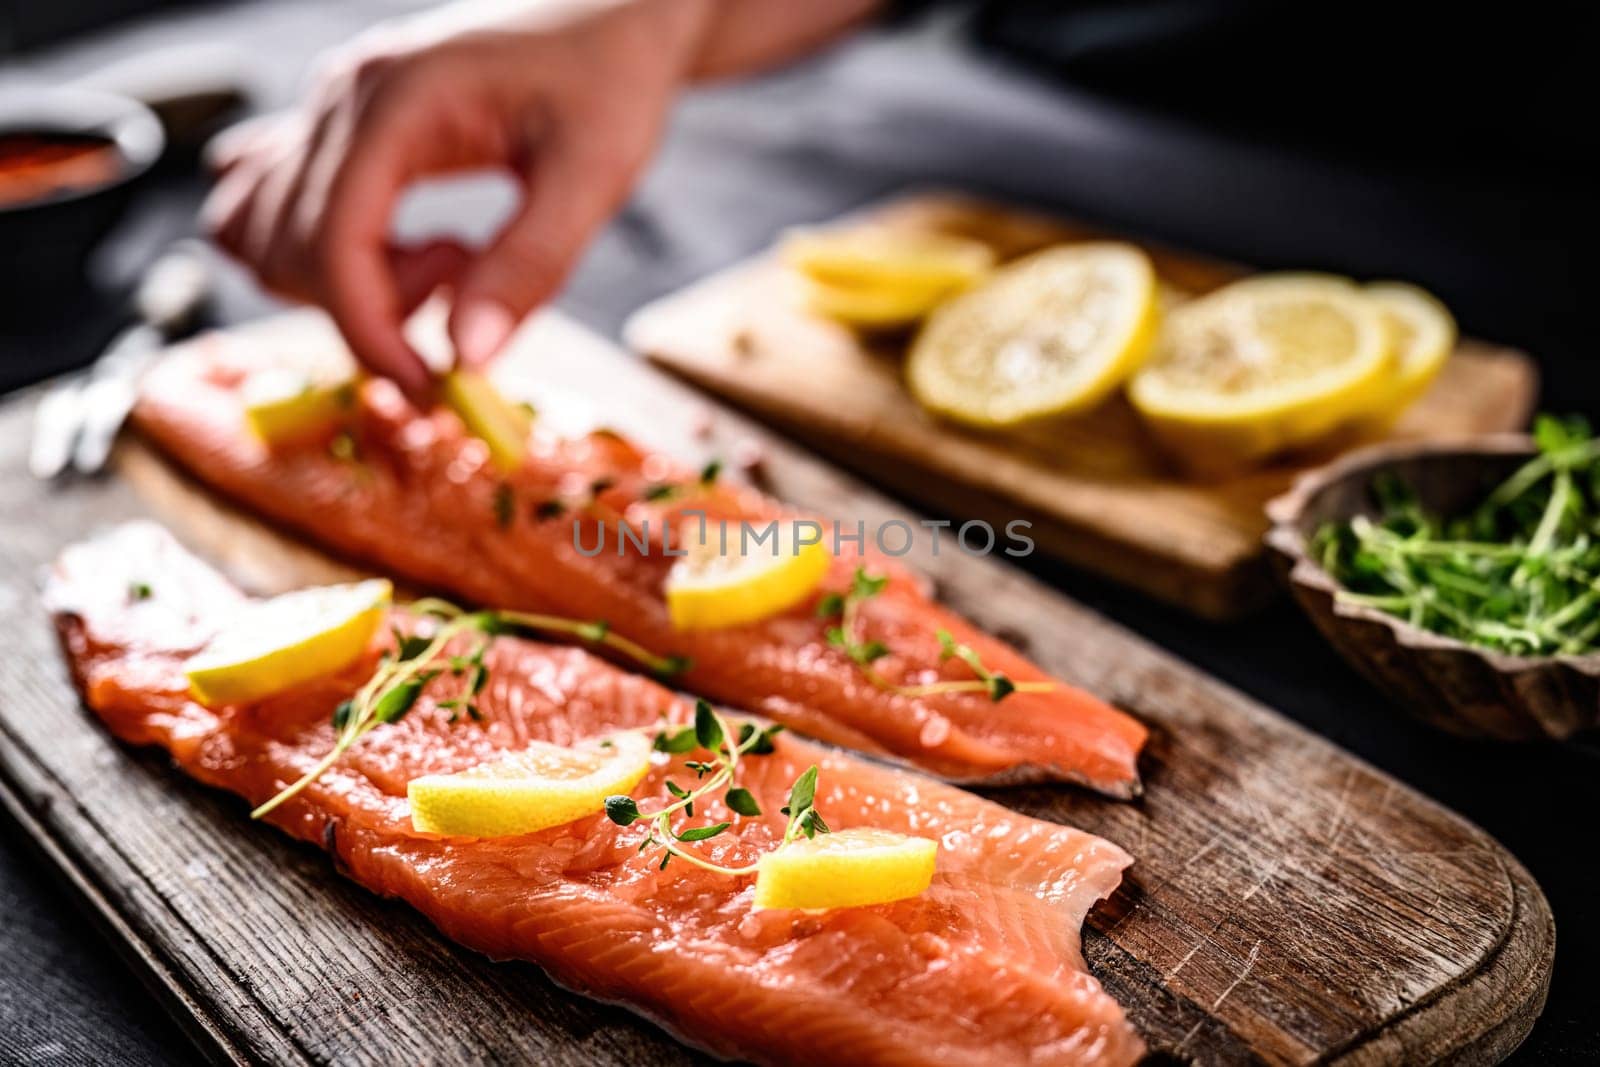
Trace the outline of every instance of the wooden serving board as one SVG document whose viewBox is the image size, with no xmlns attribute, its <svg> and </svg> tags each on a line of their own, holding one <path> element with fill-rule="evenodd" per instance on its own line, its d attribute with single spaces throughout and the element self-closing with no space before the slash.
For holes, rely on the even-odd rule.
<svg viewBox="0 0 1600 1067">
<path fill-rule="evenodd" d="M 953 553 L 912 559 L 936 579 L 948 600 L 990 630 L 1033 635 L 1029 652 L 1048 668 L 1106 696 L 1152 725 L 1142 800 L 1118 803 L 1065 787 L 1000 791 L 996 798 L 1034 816 L 1075 823 L 1122 844 L 1137 858 L 1121 889 L 1091 914 L 1084 938 L 1088 962 L 1157 1052 L 1193 1062 L 1492 1063 L 1525 1037 L 1544 1001 L 1555 943 L 1550 909 L 1524 868 L 1484 832 L 1326 742 L 1001 563 Z M 509 1062 L 644 1065 L 696 1062 L 701 1057 L 624 1011 L 562 992 L 529 965 L 493 962 L 453 946 L 413 913 L 347 883 L 320 852 L 248 820 L 243 802 L 189 782 L 156 755 L 119 746 L 76 701 L 35 590 L 39 570 L 67 543 L 111 522 L 151 514 L 254 589 L 270 592 L 351 572 L 213 499 L 137 443 L 120 450 L 116 477 L 50 490 L 25 474 L 26 434 L 36 392 L 0 405 L 0 617 L 9 648 L 0 663 L 0 798 L 201 1045 L 217 1060 L 315 1064 Z M 553 417 L 552 389 L 590 397 L 604 421 L 693 460 L 753 436 L 768 449 L 764 475 L 776 492 L 814 510 L 868 522 L 915 518 L 831 468 L 722 411 L 707 432 L 691 392 L 562 319 L 547 316 L 526 329 L 505 375 L 539 381 L 542 417 Z M 300 320 L 276 319 L 239 333 L 230 344 L 335 343 Z"/>
<path fill-rule="evenodd" d="M 1282 465 L 1223 482 L 1199 483 L 1175 473 L 1146 436 L 1134 411 L 1119 397 L 1087 415 L 1001 436 L 957 427 L 920 409 L 901 382 L 905 338 L 869 340 L 803 309 L 797 279 L 770 252 L 649 305 L 629 320 L 627 343 L 665 367 L 787 431 L 836 461 L 951 516 L 985 519 L 998 528 L 1016 518 L 1032 522 L 1029 534 L 1048 552 L 1211 618 L 1238 617 L 1264 604 L 1276 591 L 1263 548 L 1265 502 L 1287 488 L 1297 468 Z M 1524 353 L 1464 340 L 1431 391 L 1405 415 L 1393 432 L 1400 438 L 1445 438 L 1522 428 L 1538 393 L 1536 369 Z M 952 194 L 908 195 L 843 219 L 897 228 L 951 232 L 984 240 L 1005 260 L 1054 243 L 1113 235 Z M 1202 293 L 1246 273 L 1237 267 L 1183 253 L 1149 248 L 1163 282 L 1179 291 Z"/>
</svg>

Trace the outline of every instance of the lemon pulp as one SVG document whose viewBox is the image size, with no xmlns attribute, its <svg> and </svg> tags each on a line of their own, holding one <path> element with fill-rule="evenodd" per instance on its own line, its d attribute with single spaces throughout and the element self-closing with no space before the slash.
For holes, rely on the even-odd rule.
<svg viewBox="0 0 1600 1067">
<path fill-rule="evenodd" d="M 376 579 L 356 583 L 303 590 L 244 605 L 203 649 L 187 660 L 183 668 L 193 696 L 208 708 L 254 701 L 336 672 L 362 656 L 382 621 L 393 591 L 388 580 Z"/>
<path fill-rule="evenodd" d="M 1348 280 L 1318 275 L 1265 275 L 1237 282 L 1172 310 L 1147 362 L 1129 383 L 1128 397 L 1157 438 L 1184 464 L 1198 470 L 1224 473 L 1284 449 L 1311 444 L 1352 418 L 1375 409 L 1385 395 L 1394 365 L 1390 335 L 1376 305 Z"/>
<path fill-rule="evenodd" d="M 821 542 L 801 544 L 794 523 L 779 521 L 775 535 L 759 544 L 740 527 L 729 529 L 725 555 L 717 538 L 708 533 L 706 546 L 690 545 L 689 554 L 678 561 L 668 573 L 665 591 L 670 618 L 677 629 L 707 629 L 742 625 L 778 614 L 804 601 L 828 574 L 832 556 Z"/>
<path fill-rule="evenodd" d="M 1093 407 L 1126 378 L 1144 359 L 1159 320 L 1158 289 L 1150 259 L 1134 246 L 1110 241 L 1052 247 L 997 270 L 987 281 L 942 305 L 930 317 L 913 344 L 907 367 L 909 389 L 925 407 L 946 417 L 984 428 L 1001 428 L 1043 417 L 1069 414 Z"/>
<path fill-rule="evenodd" d="M 462 421 L 468 432 L 484 441 L 496 466 L 503 472 L 513 471 L 521 465 L 527 453 L 527 438 L 533 420 L 528 409 L 507 399 L 486 376 L 473 372 L 457 370 L 444 375 L 441 387 L 442 398 Z"/>
<path fill-rule="evenodd" d="M 857 907 L 896 901 L 919 895 L 930 886 L 936 864 L 937 842 L 878 828 L 854 828 L 797 839 L 761 857 L 759 861 L 754 907 L 817 909 Z"/>
<path fill-rule="evenodd" d="M 457 836 L 496 837 L 530 833 L 600 813 L 608 795 L 629 793 L 648 772 L 652 744 L 642 733 L 628 730 L 568 747 L 535 741 L 523 750 L 455 774 L 422 776 L 407 783 L 413 824 L 418 831 Z"/>
</svg>

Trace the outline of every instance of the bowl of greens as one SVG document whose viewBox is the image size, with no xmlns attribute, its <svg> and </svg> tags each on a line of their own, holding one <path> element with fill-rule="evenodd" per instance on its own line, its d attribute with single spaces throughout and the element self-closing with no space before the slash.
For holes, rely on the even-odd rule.
<svg viewBox="0 0 1600 1067">
<path fill-rule="evenodd" d="M 1318 628 L 1353 665 L 1419 718 L 1455 734 L 1506 739 L 1565 738 L 1600 725 L 1600 442 L 1580 419 L 1539 418 L 1532 436 L 1504 435 L 1457 443 L 1388 443 L 1365 448 L 1306 475 L 1267 507 L 1272 526 L 1266 538 L 1295 595 Z"/>
</svg>

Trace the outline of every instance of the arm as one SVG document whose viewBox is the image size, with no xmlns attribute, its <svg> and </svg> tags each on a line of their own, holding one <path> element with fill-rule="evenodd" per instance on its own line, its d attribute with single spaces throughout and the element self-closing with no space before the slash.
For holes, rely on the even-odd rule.
<svg viewBox="0 0 1600 1067">
<path fill-rule="evenodd" d="M 418 402 L 430 393 L 428 372 L 402 336 L 403 318 L 441 283 L 455 287 L 449 330 L 462 363 L 481 366 L 496 354 L 520 319 L 557 290 L 590 237 L 621 205 L 653 150 L 674 97 L 686 82 L 759 70 L 813 50 L 871 15 L 882 0 L 474 0 L 445 7 L 413 20 L 377 27 L 332 58 L 308 104 L 290 117 L 245 130 L 219 144 L 215 157 L 222 174 L 205 210 L 216 239 L 280 294 L 325 305 L 362 363 L 394 380 Z M 392 212 L 404 188 L 421 177 L 485 168 L 502 168 L 518 178 L 524 195 L 517 213 L 488 247 L 476 252 L 447 241 L 397 248 L 388 240 Z"/>
</svg>

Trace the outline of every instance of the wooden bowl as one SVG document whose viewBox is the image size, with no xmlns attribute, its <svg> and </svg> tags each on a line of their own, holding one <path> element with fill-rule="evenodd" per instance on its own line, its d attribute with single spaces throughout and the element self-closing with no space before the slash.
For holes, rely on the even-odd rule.
<svg viewBox="0 0 1600 1067">
<path fill-rule="evenodd" d="M 1321 632 L 1351 664 L 1416 717 L 1452 734 L 1508 740 L 1562 739 L 1600 724 L 1600 655 L 1518 656 L 1487 650 L 1425 630 L 1375 608 L 1338 601 L 1338 582 L 1306 552 L 1309 541 L 1324 523 L 1377 513 L 1369 490 L 1375 475 L 1396 473 L 1414 488 L 1425 508 L 1448 514 L 1469 509 L 1536 451 L 1530 438 L 1518 435 L 1498 435 L 1460 443 L 1386 443 L 1359 450 L 1301 476 L 1288 491 L 1268 504 L 1268 545 L 1293 594 Z"/>
</svg>

